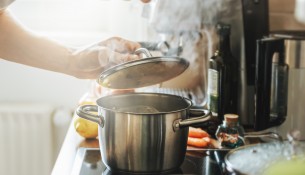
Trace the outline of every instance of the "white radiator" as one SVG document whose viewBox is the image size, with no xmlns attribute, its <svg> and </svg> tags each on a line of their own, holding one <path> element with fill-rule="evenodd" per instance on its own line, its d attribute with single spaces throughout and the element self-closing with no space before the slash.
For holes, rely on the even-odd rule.
<svg viewBox="0 0 305 175">
<path fill-rule="evenodd" d="M 54 161 L 54 150 L 52 130 L 52 115 L 54 110 L 53 106 L 37 104 L 0 104 L 0 175 L 47 175 L 51 172 Z"/>
</svg>

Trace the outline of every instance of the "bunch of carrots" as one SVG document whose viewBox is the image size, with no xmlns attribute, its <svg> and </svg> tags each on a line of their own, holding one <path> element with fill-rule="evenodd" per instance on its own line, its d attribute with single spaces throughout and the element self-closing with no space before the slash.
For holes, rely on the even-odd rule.
<svg viewBox="0 0 305 175">
<path fill-rule="evenodd" d="M 203 148 L 208 147 L 211 142 L 211 139 L 208 133 L 200 128 L 189 127 L 189 131 L 187 144 L 190 146 L 198 147 Z"/>
</svg>

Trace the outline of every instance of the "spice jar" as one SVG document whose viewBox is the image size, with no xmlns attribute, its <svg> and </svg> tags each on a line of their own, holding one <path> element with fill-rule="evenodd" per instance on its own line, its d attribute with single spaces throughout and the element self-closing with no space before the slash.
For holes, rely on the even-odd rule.
<svg viewBox="0 0 305 175">
<path fill-rule="evenodd" d="M 240 124 L 239 126 L 238 115 L 234 114 L 225 114 L 224 116 L 224 120 L 222 124 L 218 126 L 218 128 L 216 132 L 216 137 L 219 142 L 220 142 L 222 147 L 233 148 L 235 148 L 244 145 L 244 140 L 243 138 L 244 134 L 244 130 L 242 126 Z"/>
</svg>

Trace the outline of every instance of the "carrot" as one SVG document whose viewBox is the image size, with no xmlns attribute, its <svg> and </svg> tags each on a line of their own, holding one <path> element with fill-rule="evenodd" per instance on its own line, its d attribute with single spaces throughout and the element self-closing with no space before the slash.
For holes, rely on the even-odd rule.
<svg viewBox="0 0 305 175">
<path fill-rule="evenodd" d="M 211 141 L 209 137 L 198 138 L 188 137 L 188 139 L 187 144 L 191 146 L 200 147 L 208 147 L 210 142 Z"/>
<path fill-rule="evenodd" d="M 209 134 L 205 131 L 200 128 L 189 127 L 189 132 L 188 136 L 191 137 L 198 138 L 209 137 Z"/>
</svg>

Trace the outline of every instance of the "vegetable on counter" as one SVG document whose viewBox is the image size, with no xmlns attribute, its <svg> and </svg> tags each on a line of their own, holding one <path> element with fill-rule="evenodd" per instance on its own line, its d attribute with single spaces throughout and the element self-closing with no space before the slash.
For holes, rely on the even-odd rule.
<svg viewBox="0 0 305 175">
<path fill-rule="evenodd" d="M 197 138 L 209 137 L 209 134 L 205 131 L 200 128 L 189 127 L 189 135 L 187 136 Z"/>
<path fill-rule="evenodd" d="M 81 118 L 77 116 L 75 116 L 74 121 L 74 127 L 77 133 L 81 136 L 87 139 L 92 139 L 97 137 L 98 135 L 98 124 L 88 120 Z"/>
<path fill-rule="evenodd" d="M 200 128 L 189 127 L 189 131 L 187 145 L 191 146 L 204 148 L 209 147 L 210 143 L 211 143 L 211 139 L 208 133 Z"/>
<path fill-rule="evenodd" d="M 198 138 L 188 137 L 188 139 L 187 143 L 189 146 L 202 147 L 208 147 L 211 141 L 212 140 L 208 137 Z"/>
</svg>

